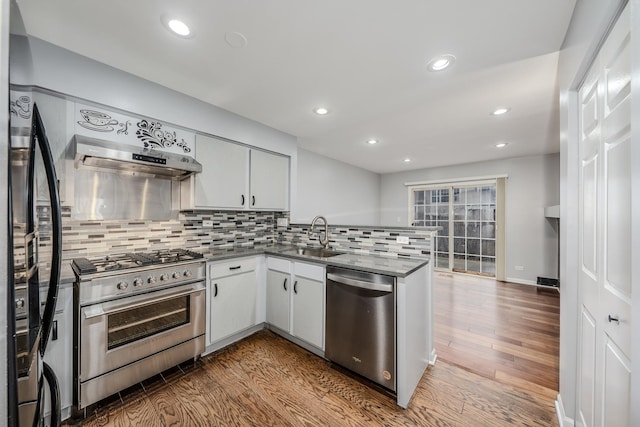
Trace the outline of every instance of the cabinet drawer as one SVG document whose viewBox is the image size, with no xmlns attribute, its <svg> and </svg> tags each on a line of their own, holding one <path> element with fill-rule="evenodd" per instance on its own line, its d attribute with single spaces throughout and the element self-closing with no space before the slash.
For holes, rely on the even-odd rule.
<svg viewBox="0 0 640 427">
<path fill-rule="evenodd" d="M 285 259 L 280 258 L 268 257 L 267 260 L 267 268 L 270 270 L 281 271 L 279 272 L 290 273 L 291 271 L 291 262 Z"/>
<path fill-rule="evenodd" d="M 215 279 L 232 275 L 249 272 L 255 270 L 257 262 L 255 257 L 250 258 L 244 258 L 227 261 L 212 263 L 209 266 L 209 279 Z"/>
<path fill-rule="evenodd" d="M 325 270 L 324 266 L 314 264 L 310 264 L 298 262 L 294 262 L 294 275 L 298 277 L 303 277 L 322 282 L 324 282 L 325 278 Z"/>
</svg>

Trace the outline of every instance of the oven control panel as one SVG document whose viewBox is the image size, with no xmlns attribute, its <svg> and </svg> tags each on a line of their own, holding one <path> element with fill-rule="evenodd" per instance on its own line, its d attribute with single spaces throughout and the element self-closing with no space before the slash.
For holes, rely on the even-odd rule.
<svg viewBox="0 0 640 427">
<path fill-rule="evenodd" d="M 79 301 L 81 306 L 106 300 L 162 288 L 175 286 L 197 281 L 204 281 L 206 276 L 205 261 L 196 262 L 180 263 L 164 266 L 156 266 L 132 270 L 122 273 L 109 275 L 105 274 L 95 275 L 87 280 L 82 280 L 75 285 L 79 287 Z"/>
</svg>

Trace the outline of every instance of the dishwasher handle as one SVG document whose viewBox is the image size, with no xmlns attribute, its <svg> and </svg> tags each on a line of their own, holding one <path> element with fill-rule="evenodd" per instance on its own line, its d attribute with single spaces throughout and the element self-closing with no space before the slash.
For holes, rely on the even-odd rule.
<svg viewBox="0 0 640 427">
<path fill-rule="evenodd" d="M 382 284 L 366 281 L 349 278 L 331 273 L 327 273 L 327 279 L 337 283 L 369 290 L 385 292 L 389 293 L 393 291 L 393 286 L 389 284 Z"/>
</svg>

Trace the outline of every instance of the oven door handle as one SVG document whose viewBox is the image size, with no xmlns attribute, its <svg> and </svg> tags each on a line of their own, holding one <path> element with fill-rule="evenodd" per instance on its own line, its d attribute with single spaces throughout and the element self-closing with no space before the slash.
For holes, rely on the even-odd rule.
<svg viewBox="0 0 640 427">
<path fill-rule="evenodd" d="M 137 298 L 138 302 L 121 303 L 120 301 L 116 302 L 106 302 L 82 308 L 85 319 L 91 319 L 96 317 L 110 315 L 125 310 L 129 310 L 175 298 L 189 295 L 197 292 L 201 292 L 206 289 L 203 287 L 192 287 L 186 291 L 176 292 L 153 298 L 146 297 L 141 300 Z"/>
</svg>

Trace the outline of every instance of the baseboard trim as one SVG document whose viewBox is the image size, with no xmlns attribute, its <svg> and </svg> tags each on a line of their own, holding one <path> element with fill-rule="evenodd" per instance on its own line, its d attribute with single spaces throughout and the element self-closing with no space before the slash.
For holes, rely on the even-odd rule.
<svg viewBox="0 0 640 427">
<path fill-rule="evenodd" d="M 259 324 L 248 328 L 235 334 L 213 343 L 209 346 L 205 348 L 205 351 L 201 354 L 204 356 L 219 350 L 230 345 L 247 337 L 257 332 L 266 328 L 266 326 L 263 322 Z"/>
<path fill-rule="evenodd" d="M 538 284 L 534 281 L 516 278 L 513 278 L 507 277 L 505 281 L 508 282 L 518 284 L 529 285 L 534 286 L 538 286 Z"/>
<path fill-rule="evenodd" d="M 575 425 L 574 419 L 571 418 L 566 415 L 560 394 L 558 394 L 555 403 L 556 412 L 558 420 L 559 427 L 574 427 Z"/>
<path fill-rule="evenodd" d="M 435 365 L 437 358 L 437 356 L 435 348 L 434 348 L 431 353 L 429 359 L 429 365 Z"/>
</svg>

